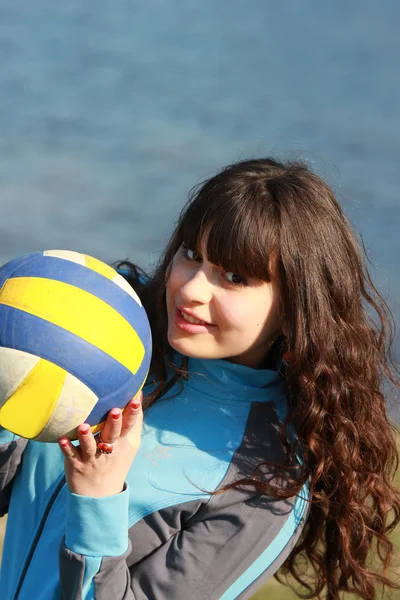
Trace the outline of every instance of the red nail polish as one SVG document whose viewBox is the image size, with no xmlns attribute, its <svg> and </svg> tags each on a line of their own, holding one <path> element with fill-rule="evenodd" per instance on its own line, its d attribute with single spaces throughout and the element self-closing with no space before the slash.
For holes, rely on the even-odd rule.
<svg viewBox="0 0 400 600">
<path fill-rule="evenodd" d="M 64 448 L 68 446 L 69 441 L 65 439 L 61 440 L 60 441 L 60 445 Z"/>
<path fill-rule="evenodd" d="M 112 419 L 114 420 L 118 420 L 120 416 L 120 411 L 116 412 L 111 412 Z"/>
<path fill-rule="evenodd" d="M 88 424 L 87 426 L 83 427 L 80 428 L 80 431 L 82 435 L 87 435 L 89 433 L 90 427 Z"/>
<path fill-rule="evenodd" d="M 135 410 L 137 410 L 140 406 L 141 403 L 136 398 L 130 402 L 130 406 Z"/>
</svg>

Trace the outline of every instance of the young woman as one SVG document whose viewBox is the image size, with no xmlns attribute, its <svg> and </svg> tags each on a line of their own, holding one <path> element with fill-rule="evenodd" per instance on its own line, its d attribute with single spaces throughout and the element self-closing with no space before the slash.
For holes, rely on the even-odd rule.
<svg viewBox="0 0 400 600">
<path fill-rule="evenodd" d="M 305 584 L 311 598 L 322 592 L 328 600 L 337 600 L 341 591 L 350 591 L 367 600 L 373 600 L 377 583 L 392 586 L 389 568 L 393 548 L 388 535 L 400 520 L 400 495 L 392 483 L 398 460 L 394 428 L 388 421 L 382 389 L 385 377 L 397 385 L 390 357 L 390 312 L 372 284 L 352 230 L 327 184 L 300 163 L 279 163 L 269 158 L 231 165 L 194 190 L 154 275 L 145 281 L 142 273 L 130 263 L 118 265 L 141 296 L 152 326 L 154 351 L 150 375 L 144 391 L 144 424 L 140 402 L 133 400 L 123 414 L 117 408 L 110 411 L 99 442 L 84 423 L 79 429 L 79 447 L 62 438 L 58 446 L 17 439 L 6 431 L 0 432 L 1 511 L 9 513 L 0 586 L 4 600 L 25 599 L 207 600 L 247 598 L 279 569 Z M 370 552 L 376 546 L 383 571 L 369 564 Z M 304 557 L 312 569 L 305 573 Z M 372 308 L 377 325 L 369 315 Z"/>
</svg>

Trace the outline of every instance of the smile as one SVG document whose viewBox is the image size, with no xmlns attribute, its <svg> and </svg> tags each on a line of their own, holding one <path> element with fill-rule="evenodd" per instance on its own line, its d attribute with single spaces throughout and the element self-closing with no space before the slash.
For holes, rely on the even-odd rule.
<svg viewBox="0 0 400 600">
<path fill-rule="evenodd" d="M 182 317 L 187 321 L 191 323 L 196 324 L 204 325 L 206 324 L 205 322 L 193 317 L 193 316 L 187 314 L 182 311 L 180 311 Z"/>
<path fill-rule="evenodd" d="M 184 331 L 188 333 L 208 333 L 215 330 L 217 328 L 216 325 L 203 321 L 199 319 L 179 308 L 176 308 L 175 311 L 174 324 Z"/>
</svg>

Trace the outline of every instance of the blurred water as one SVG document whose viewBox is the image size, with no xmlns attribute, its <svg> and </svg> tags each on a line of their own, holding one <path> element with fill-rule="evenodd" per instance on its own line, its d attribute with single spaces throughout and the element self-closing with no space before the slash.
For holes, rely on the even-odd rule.
<svg viewBox="0 0 400 600">
<path fill-rule="evenodd" d="M 372 277 L 389 300 L 398 318 L 400 311 L 399 250 L 399 151 L 400 125 L 399 40 L 400 4 L 395 0 L 379 4 L 371 0 L 349 3 L 342 0 L 290 0 L 276 4 L 265 0 L 217 2 L 210 0 L 169 1 L 151 0 L 138 5 L 127 0 L 68 0 L 67 4 L 47 0 L 0 0 L 0 170 L 2 219 L 0 223 L 0 263 L 25 252 L 48 248 L 67 248 L 87 252 L 107 261 L 128 256 L 146 267 L 155 261 L 191 186 L 228 162 L 259 155 L 306 159 L 332 184 L 352 221 L 361 232 L 375 266 Z"/>
</svg>

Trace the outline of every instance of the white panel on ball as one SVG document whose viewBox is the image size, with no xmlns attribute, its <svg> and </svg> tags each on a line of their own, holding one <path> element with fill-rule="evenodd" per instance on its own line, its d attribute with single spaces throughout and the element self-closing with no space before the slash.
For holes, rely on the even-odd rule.
<svg viewBox="0 0 400 600">
<path fill-rule="evenodd" d="M 43 256 L 49 256 L 67 260 L 85 266 L 85 259 L 83 255 L 77 252 L 64 250 L 49 250 L 43 252 Z"/>
<path fill-rule="evenodd" d="M 85 422 L 86 418 L 92 411 L 98 400 L 96 394 L 91 390 L 81 381 L 74 376 L 68 373 L 56 405 L 45 427 L 42 431 L 35 439 L 43 442 L 53 441 L 61 435 L 69 436 L 79 425 Z"/>
<path fill-rule="evenodd" d="M 41 358 L 31 354 L 20 350 L 4 347 L 0 347 L 0 369 L 1 373 L 0 384 L 0 408 L 23 382 L 28 375 L 39 361 Z"/>
<path fill-rule="evenodd" d="M 112 280 L 113 282 L 125 291 L 141 306 L 142 306 L 142 304 L 138 295 L 126 280 L 126 279 L 119 274 L 117 274 Z"/>
</svg>

